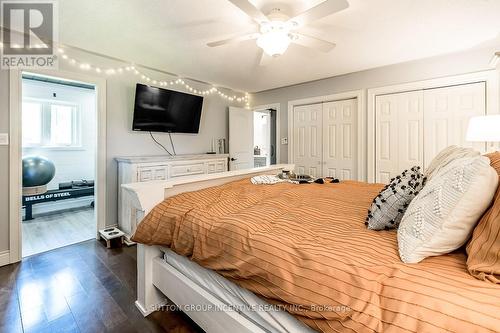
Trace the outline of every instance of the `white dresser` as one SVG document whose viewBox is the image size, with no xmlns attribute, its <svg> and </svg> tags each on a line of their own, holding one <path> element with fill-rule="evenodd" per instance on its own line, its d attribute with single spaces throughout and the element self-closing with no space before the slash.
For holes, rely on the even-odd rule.
<svg viewBox="0 0 500 333">
<path fill-rule="evenodd" d="M 129 239 L 135 230 L 136 224 L 135 210 L 131 206 L 129 198 L 124 193 L 121 187 L 122 184 L 141 182 L 145 182 L 155 180 L 164 180 L 192 175 L 218 173 L 228 171 L 228 154 L 200 154 L 198 155 L 155 156 L 121 157 L 114 158 L 118 164 L 118 223 L 119 227 L 126 235 L 126 243 L 131 243 Z"/>
</svg>

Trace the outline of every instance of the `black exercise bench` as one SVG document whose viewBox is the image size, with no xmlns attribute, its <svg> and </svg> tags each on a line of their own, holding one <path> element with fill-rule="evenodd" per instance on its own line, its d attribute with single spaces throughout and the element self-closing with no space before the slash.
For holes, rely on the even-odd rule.
<svg viewBox="0 0 500 333">
<path fill-rule="evenodd" d="M 43 194 L 23 196 L 22 199 L 22 204 L 25 209 L 25 218 L 22 220 L 33 220 L 32 211 L 32 206 L 36 204 L 57 201 L 77 198 L 89 196 L 94 196 L 94 186 L 74 186 L 74 184 L 71 188 L 55 190 L 50 190 Z"/>
</svg>

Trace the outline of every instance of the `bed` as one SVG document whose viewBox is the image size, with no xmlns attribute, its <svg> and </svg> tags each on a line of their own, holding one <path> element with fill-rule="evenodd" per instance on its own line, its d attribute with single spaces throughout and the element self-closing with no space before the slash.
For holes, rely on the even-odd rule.
<svg viewBox="0 0 500 333">
<path fill-rule="evenodd" d="M 168 298 L 180 307 L 207 332 L 301 332 L 305 331 L 334 332 L 352 331 L 361 332 L 398 331 L 421 332 L 456 332 L 497 331 L 500 326 L 500 286 L 475 279 L 467 272 L 464 251 L 460 250 L 447 255 L 429 258 L 418 264 L 403 264 L 398 257 L 396 231 L 369 231 L 364 225 L 367 209 L 383 185 L 348 181 L 337 184 L 296 184 L 252 185 L 249 180 L 252 175 L 275 173 L 286 166 L 232 172 L 207 178 L 201 177 L 170 183 L 148 184 L 149 189 L 140 188 L 137 184 L 126 187 L 139 211 L 147 214 L 138 227 L 133 239 L 140 243 L 138 250 L 138 307 L 145 315 L 159 308 Z M 248 307 L 259 303 L 269 310 L 261 316 L 243 311 Z M 233 299 L 223 293 L 231 295 L 244 294 L 243 302 Z M 181 307 L 189 304 L 206 305 L 207 309 Z M 153 192 L 153 186 L 157 191 L 156 199 L 140 194 Z M 211 279 L 206 276 L 219 276 L 221 280 L 203 284 Z M 223 287 L 219 291 L 209 285 Z M 267 321 L 258 317 L 272 317 Z M 201 269 L 198 275 L 191 272 Z M 183 257 L 185 261 L 174 260 Z"/>
</svg>

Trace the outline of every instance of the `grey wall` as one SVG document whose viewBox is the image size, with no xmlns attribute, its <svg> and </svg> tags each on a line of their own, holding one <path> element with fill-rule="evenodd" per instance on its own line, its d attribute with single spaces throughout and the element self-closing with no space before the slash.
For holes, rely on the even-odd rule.
<svg viewBox="0 0 500 333">
<path fill-rule="evenodd" d="M 252 96 L 252 105 L 261 105 L 280 102 L 280 136 L 285 138 L 288 134 L 288 101 L 310 97 L 321 96 L 350 91 L 391 85 L 466 73 L 489 69 L 489 63 L 494 53 L 499 50 L 491 47 L 482 49 L 404 63 L 374 69 L 291 86 L 257 93 Z M 280 161 L 285 164 L 288 160 L 288 145 L 280 145 Z"/>
<path fill-rule="evenodd" d="M 131 131 L 132 125 L 133 106 L 137 76 L 124 74 L 111 77 L 107 77 L 107 141 L 106 145 L 107 153 L 107 215 L 106 224 L 117 224 L 117 166 L 114 160 L 115 156 L 162 155 L 166 153 L 153 142 L 148 134 Z M 212 138 L 228 138 L 228 126 L 227 121 L 228 103 L 217 96 L 209 96 L 205 98 L 199 135 L 177 134 L 172 134 L 177 154 L 206 153 L 210 148 Z M 0 252 L 4 251 L 9 249 L 8 190 L 9 151 L 8 146 L 0 146 Z M 0 70 L 0 133 L 6 133 L 9 129 L 8 114 L 9 102 L 9 75 L 7 70 Z M 164 134 L 155 134 L 156 138 L 162 143 L 168 147 L 169 143 L 168 136 Z M 61 63 L 60 69 L 67 71 L 79 71 L 79 70 Z M 171 79 L 157 74 L 149 74 L 159 79 Z"/>
</svg>

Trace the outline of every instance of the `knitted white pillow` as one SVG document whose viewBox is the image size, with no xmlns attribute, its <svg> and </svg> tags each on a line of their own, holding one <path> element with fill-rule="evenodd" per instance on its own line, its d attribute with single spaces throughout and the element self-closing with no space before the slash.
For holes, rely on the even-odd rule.
<svg viewBox="0 0 500 333">
<path fill-rule="evenodd" d="M 456 159 L 470 157 L 480 156 L 480 152 L 473 150 L 475 149 L 461 147 L 453 145 L 444 149 L 437 154 L 432 160 L 425 170 L 424 175 L 427 179 L 429 181 L 432 177 L 438 173 L 440 169 L 444 167 L 449 163 Z"/>
<path fill-rule="evenodd" d="M 416 197 L 411 202 L 403 217 L 398 230 L 398 244 L 400 257 L 404 263 L 417 263 L 429 256 L 435 256 L 451 252 L 463 245 L 469 237 L 475 225 L 489 205 L 495 193 L 498 183 L 498 174 L 490 165 L 489 159 L 483 156 L 460 158 L 451 162 L 436 173 L 427 183 Z"/>
</svg>

